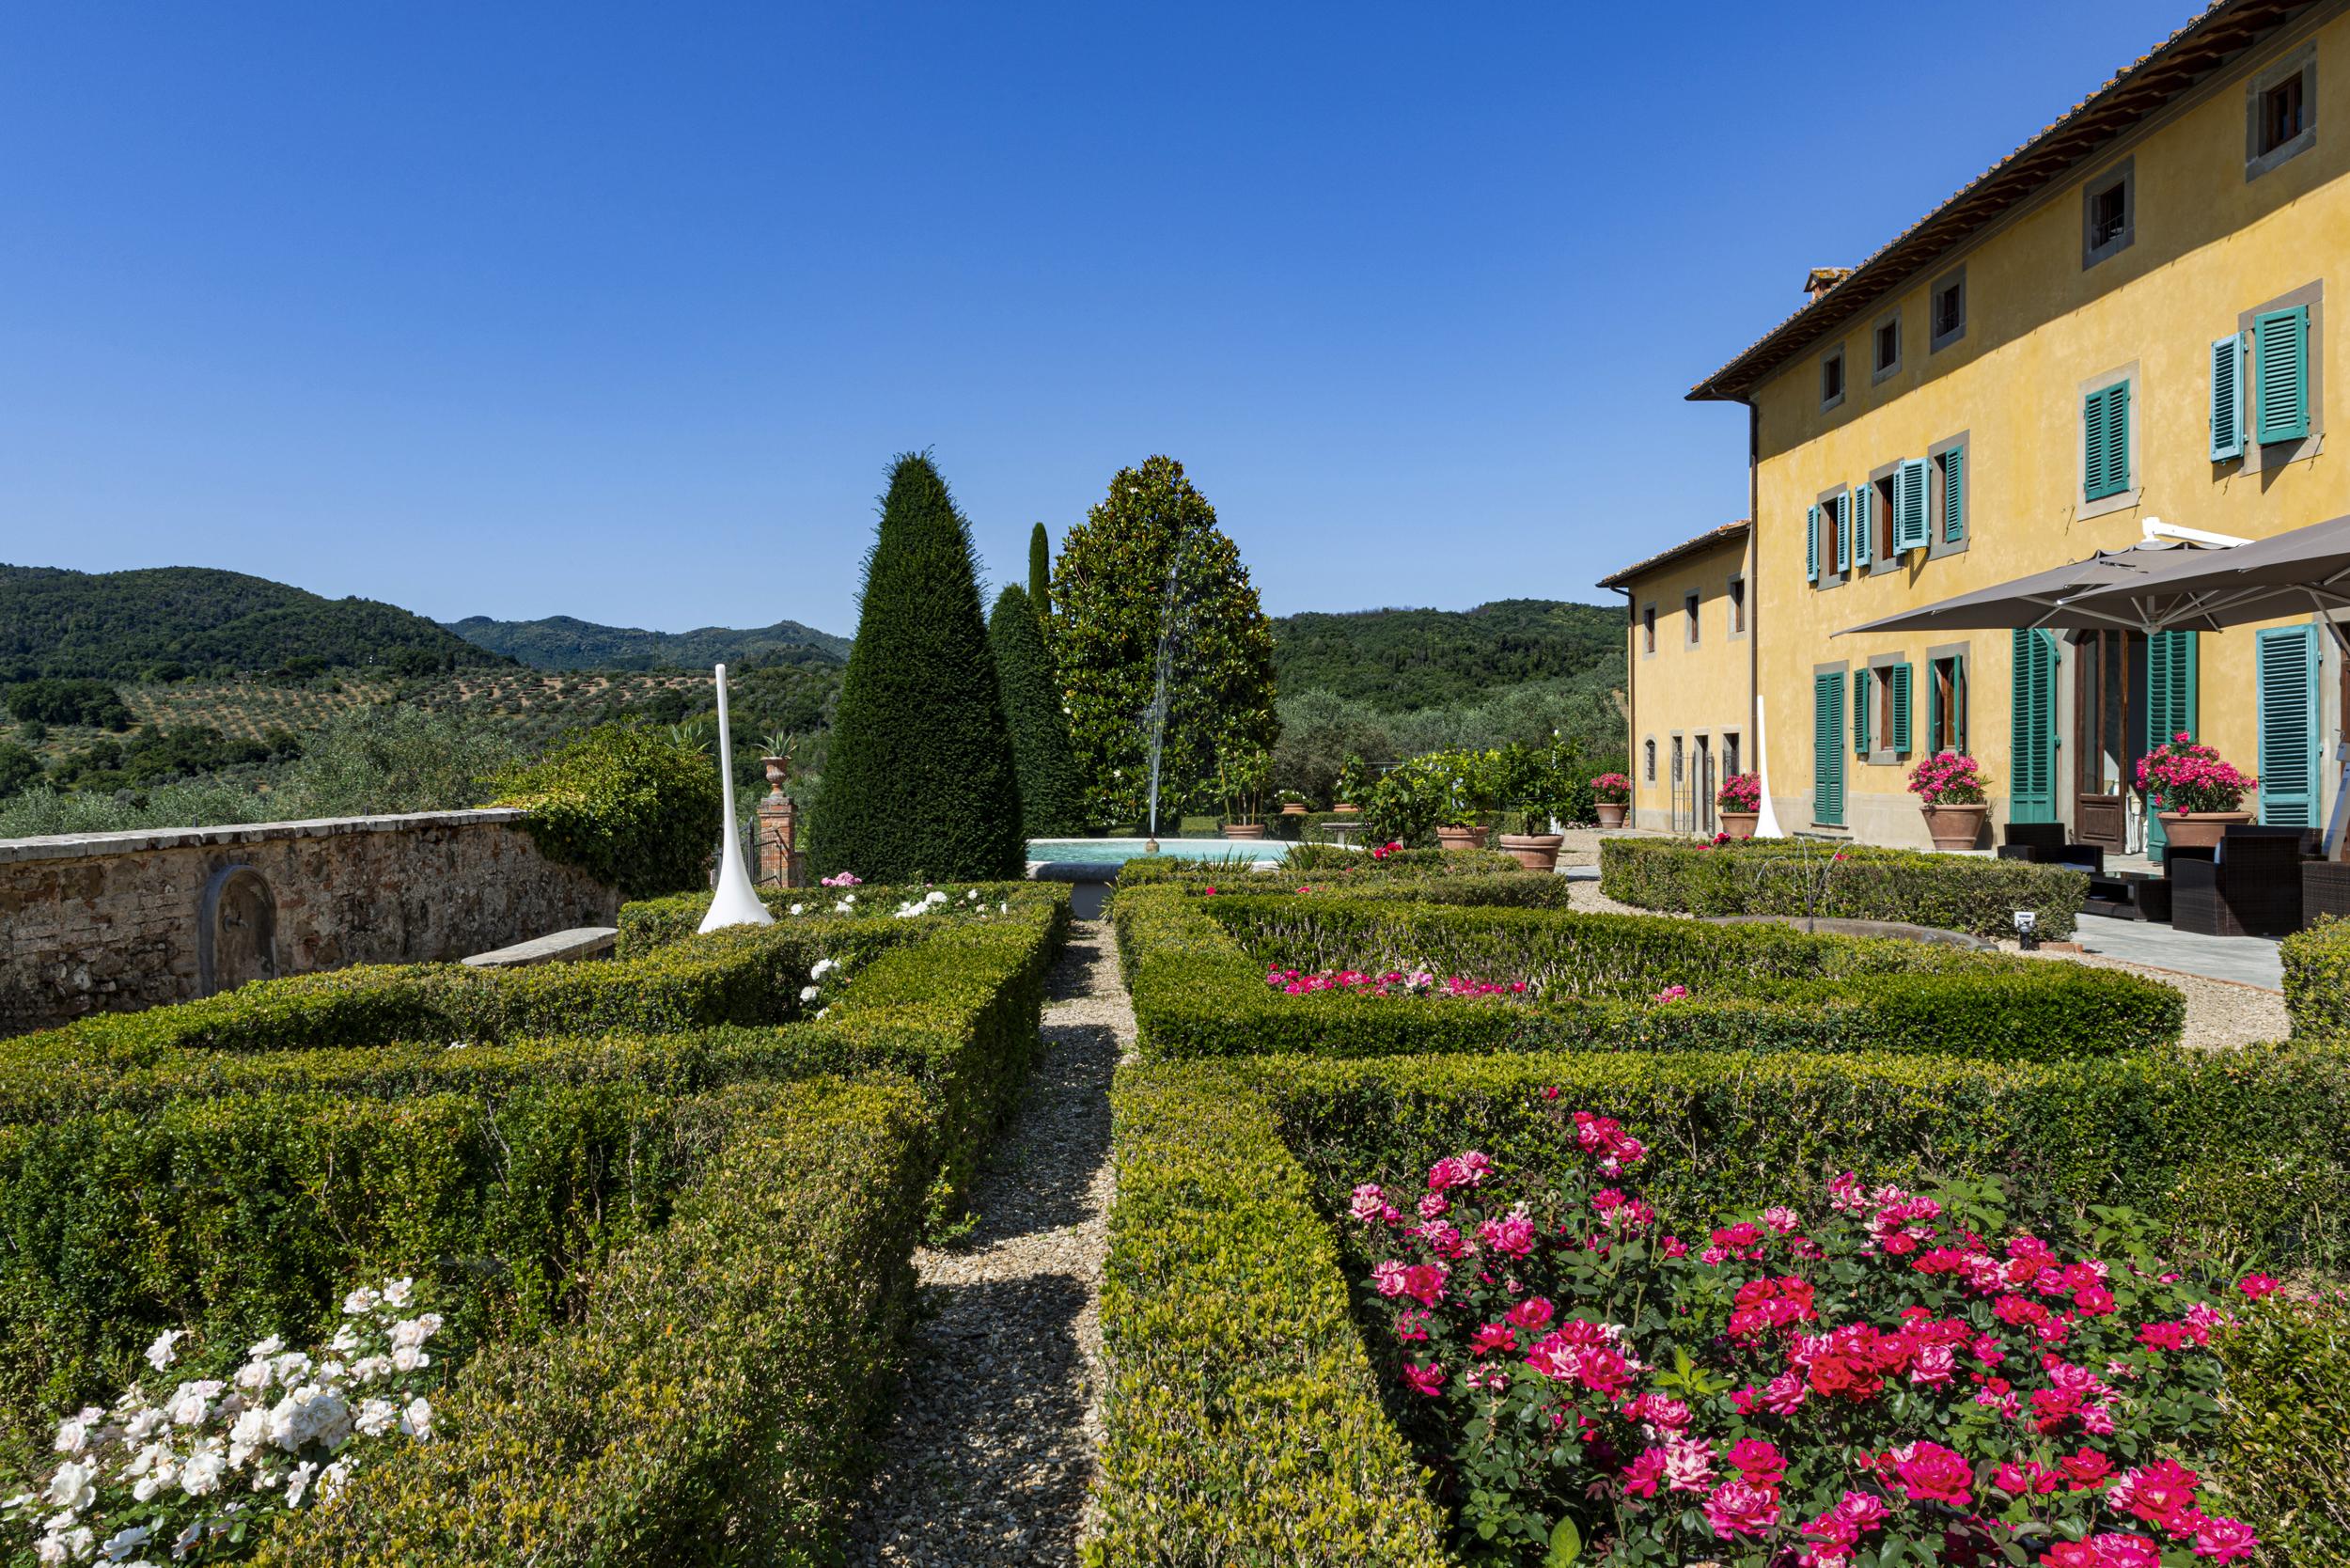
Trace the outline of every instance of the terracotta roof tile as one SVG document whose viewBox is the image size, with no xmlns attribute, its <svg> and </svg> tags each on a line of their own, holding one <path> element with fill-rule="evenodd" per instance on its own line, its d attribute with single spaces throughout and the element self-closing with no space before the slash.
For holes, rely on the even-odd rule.
<svg viewBox="0 0 2350 1568">
<path fill-rule="evenodd" d="M 1740 519 L 1727 523 L 1622 570 L 1599 581 L 1595 586 L 1605 588 L 1621 588 L 1641 575 L 1677 559 L 1743 537 L 1750 527 L 1747 520 Z"/>
</svg>

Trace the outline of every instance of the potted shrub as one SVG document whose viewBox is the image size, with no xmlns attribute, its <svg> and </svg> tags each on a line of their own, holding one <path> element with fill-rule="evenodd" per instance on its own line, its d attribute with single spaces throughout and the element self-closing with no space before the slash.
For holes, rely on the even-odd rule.
<svg viewBox="0 0 2350 1568">
<path fill-rule="evenodd" d="M 1632 792 L 1631 780 L 1622 773 L 1610 772 L 1596 776 L 1590 781 L 1599 825 L 1604 829 L 1624 826 Z"/>
<path fill-rule="evenodd" d="M 1732 839 L 1746 839 L 1753 837 L 1761 809 L 1762 789 L 1759 774 L 1736 774 L 1727 778 L 1717 792 L 1716 802 L 1722 834 Z"/>
<path fill-rule="evenodd" d="M 1362 803 L 1370 797 L 1371 785 L 1368 768 L 1359 755 L 1349 754 L 1338 774 L 1335 785 L 1336 797 L 1332 807 L 1333 813 L 1340 815 L 1357 815 L 1363 810 Z"/>
<path fill-rule="evenodd" d="M 1305 795 L 1292 791 L 1281 791 L 1277 793 L 1280 815 L 1289 818 L 1301 818 L 1308 813 L 1309 807 Z"/>
<path fill-rule="evenodd" d="M 1966 754 L 1946 749 L 1921 760 L 1911 771 L 1908 789 L 1919 796 L 1926 828 L 1937 851 L 1971 850 L 1978 842 L 1988 809 L 1984 779 L 1976 760 Z"/>
<path fill-rule="evenodd" d="M 1218 752 L 1215 781 L 1223 808 L 1222 836 L 1230 840 L 1261 839 L 1267 835 L 1261 810 L 1270 774 L 1271 755 L 1262 747 L 1244 746 Z"/>
<path fill-rule="evenodd" d="M 1522 832 L 1501 834 L 1498 846 L 1530 870 L 1554 871 L 1564 834 L 1549 830 L 1557 823 L 1574 818 L 1575 791 L 1555 754 L 1512 745 L 1500 753 L 1498 760 L 1507 798 L 1523 818 Z"/>
<path fill-rule="evenodd" d="M 1434 754 L 1422 760 L 1429 765 L 1439 806 L 1435 833 L 1441 848 L 1453 851 L 1485 848 L 1492 828 L 1484 820 L 1494 802 L 1499 759 L 1497 753 L 1457 750 Z"/>
<path fill-rule="evenodd" d="M 2210 747 L 2181 732 L 2142 758 L 2138 765 L 2138 782 L 2156 810 L 2170 845 L 2187 849 L 2218 845 L 2227 826 L 2249 823 L 2252 813 L 2241 809 L 2244 794 L 2258 788 L 2258 780 L 2240 772 Z"/>
</svg>

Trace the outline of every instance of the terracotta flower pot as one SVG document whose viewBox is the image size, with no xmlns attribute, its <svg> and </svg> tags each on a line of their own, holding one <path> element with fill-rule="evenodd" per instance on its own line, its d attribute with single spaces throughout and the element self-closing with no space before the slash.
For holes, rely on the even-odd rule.
<svg viewBox="0 0 2350 1568">
<path fill-rule="evenodd" d="M 1359 815 L 1362 808 L 1358 805 L 1343 802 L 1334 803 L 1331 808 L 1333 814 L 1344 816 Z"/>
<path fill-rule="evenodd" d="M 1292 802 L 1283 804 L 1279 814 L 1286 817 L 1302 817 L 1308 814 L 1308 808 L 1304 803 Z"/>
<path fill-rule="evenodd" d="M 1928 832 L 1937 851 L 1971 850 L 1976 846 L 1989 808 L 1987 804 L 1921 804 L 1921 811 Z"/>
<path fill-rule="evenodd" d="M 1760 815 L 1759 811 L 1745 812 L 1724 809 L 1717 812 L 1721 831 L 1732 839 L 1747 839 L 1753 837 Z"/>
<path fill-rule="evenodd" d="M 2247 824 L 2252 821 L 2252 813 L 2246 811 L 2213 812 L 2166 812 L 2157 813 L 2170 845 L 2184 848 L 2208 848 L 2219 845 L 2228 826 Z"/>
<path fill-rule="evenodd" d="M 1484 848 L 1487 842 L 1489 828 L 1482 826 L 1439 826 L 1434 830 L 1440 845 L 1446 851 L 1464 851 Z"/>
<path fill-rule="evenodd" d="M 1532 870 L 1548 872 L 1556 870 L 1557 858 L 1563 841 L 1563 834 L 1503 834 L 1498 841 L 1500 849 L 1517 859 L 1522 866 Z"/>
<path fill-rule="evenodd" d="M 1227 823 L 1221 828 L 1222 836 L 1229 840 L 1256 840 L 1264 839 L 1266 835 L 1266 825 L 1261 823 Z"/>
<path fill-rule="evenodd" d="M 1602 801 L 1594 803 L 1599 826 L 1603 828 L 1622 827 L 1624 823 L 1629 807 L 1627 803 L 1614 803 Z"/>
</svg>

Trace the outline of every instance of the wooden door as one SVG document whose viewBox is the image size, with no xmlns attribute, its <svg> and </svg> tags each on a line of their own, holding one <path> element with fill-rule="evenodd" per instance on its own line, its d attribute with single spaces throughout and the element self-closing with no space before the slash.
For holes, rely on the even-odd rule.
<svg viewBox="0 0 2350 1568">
<path fill-rule="evenodd" d="M 2074 839 L 2118 855 L 2126 849 L 2128 835 L 2127 803 L 2135 787 L 2136 767 L 2144 748 L 2145 638 L 2142 634 L 2110 630 L 2079 635 L 2076 645 L 2073 745 Z"/>
</svg>

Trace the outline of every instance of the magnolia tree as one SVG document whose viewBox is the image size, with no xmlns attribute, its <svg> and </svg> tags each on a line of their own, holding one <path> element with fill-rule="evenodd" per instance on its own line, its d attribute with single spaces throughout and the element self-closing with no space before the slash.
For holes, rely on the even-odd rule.
<svg viewBox="0 0 2350 1568">
<path fill-rule="evenodd" d="M 1085 782 L 1087 820 L 1097 826 L 1131 825 L 1146 816 L 1150 774 L 1149 749 L 1165 642 L 1167 710 L 1161 772 L 1160 820 L 1167 823 L 1212 784 L 1217 754 L 1269 747 L 1279 730 L 1274 709 L 1272 631 L 1234 543 L 1217 528 L 1214 510 L 1172 458 L 1154 456 L 1113 478 L 1107 494 L 1064 540 L 1050 587 L 1048 647 L 1066 706 L 1074 755 Z"/>
</svg>

